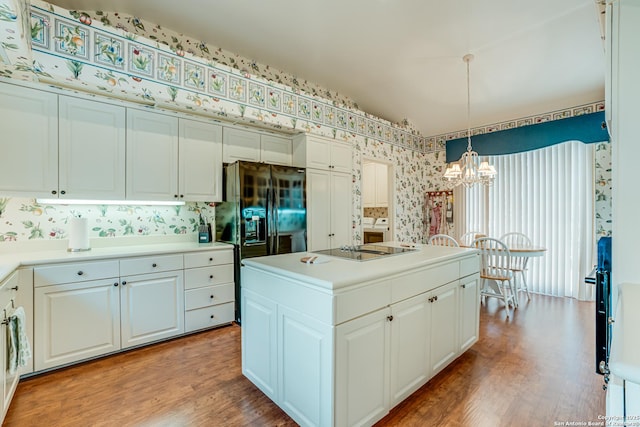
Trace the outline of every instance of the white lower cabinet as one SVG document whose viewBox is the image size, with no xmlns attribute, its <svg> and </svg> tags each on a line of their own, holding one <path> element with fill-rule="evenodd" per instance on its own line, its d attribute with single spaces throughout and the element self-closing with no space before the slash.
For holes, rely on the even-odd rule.
<svg viewBox="0 0 640 427">
<path fill-rule="evenodd" d="M 122 349 L 176 336 L 184 332 L 183 297 L 184 291 L 182 270 L 166 272 L 121 277 L 120 301 L 121 315 L 120 321 Z"/>
<path fill-rule="evenodd" d="M 336 340 L 335 344 L 336 360 L 335 370 L 336 378 L 335 401 L 335 424 L 341 426 L 364 425 L 371 425 L 385 415 L 389 409 L 389 359 L 390 353 L 389 336 L 390 310 L 386 308 L 350 321 L 336 327 Z"/>
<path fill-rule="evenodd" d="M 302 426 L 339 426 L 372 425 L 419 388 L 477 341 L 479 320 L 478 270 L 480 265 L 476 254 L 464 259 L 408 272 L 388 280 L 379 280 L 332 292 L 313 291 L 311 285 L 271 274 L 251 265 L 243 267 L 242 276 L 242 364 L 243 374 Z"/>
<path fill-rule="evenodd" d="M 0 422 L 1 424 L 7 411 L 12 397 L 16 389 L 19 377 L 19 371 L 11 372 L 8 366 L 7 331 L 8 326 L 7 317 L 11 315 L 19 303 L 17 298 L 18 292 L 18 282 L 19 272 L 14 272 L 0 284 L 0 309 L 2 309 L 5 317 L 0 320 L 0 374 L 2 386 L 2 400 L 0 403 Z"/>
</svg>

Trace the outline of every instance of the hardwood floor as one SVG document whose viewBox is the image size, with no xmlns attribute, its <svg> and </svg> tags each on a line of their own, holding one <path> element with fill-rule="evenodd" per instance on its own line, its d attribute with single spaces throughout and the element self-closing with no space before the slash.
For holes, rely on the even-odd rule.
<svg viewBox="0 0 640 427">
<path fill-rule="evenodd" d="M 556 422 L 596 422 L 605 411 L 605 394 L 602 389 L 602 377 L 594 373 L 594 304 L 569 299 L 532 295 L 532 301 L 526 302 L 507 321 L 502 304 L 491 298 L 481 308 L 481 338 L 478 343 L 379 422 L 376 426 L 554 426 Z M 86 363 L 21 381 L 5 420 L 4 426 L 291 426 L 297 425 L 241 374 L 240 357 L 240 327 L 232 325 Z"/>
</svg>

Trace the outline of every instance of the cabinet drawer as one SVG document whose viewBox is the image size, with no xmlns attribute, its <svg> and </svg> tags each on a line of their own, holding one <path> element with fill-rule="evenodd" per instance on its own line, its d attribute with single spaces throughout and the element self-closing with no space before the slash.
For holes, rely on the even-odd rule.
<svg viewBox="0 0 640 427">
<path fill-rule="evenodd" d="M 184 270 L 185 278 L 185 289 L 190 289 L 232 282 L 234 281 L 234 273 L 232 264 L 225 265 L 222 265 L 207 267 L 188 269 Z"/>
<path fill-rule="evenodd" d="M 120 260 L 120 275 L 124 276 L 176 270 L 183 268 L 183 259 L 182 255 L 160 255 L 156 256 L 135 258 Z"/>
<path fill-rule="evenodd" d="M 392 298 L 393 303 L 412 297 L 416 295 L 436 288 L 459 278 L 460 269 L 459 262 L 455 261 L 414 272 L 393 279 Z"/>
<path fill-rule="evenodd" d="M 187 311 L 185 314 L 185 331 L 190 332 L 205 328 L 211 327 L 232 322 L 235 317 L 234 306 L 234 302 L 230 302 L 224 304 L 208 307 Z"/>
<path fill-rule="evenodd" d="M 208 266 L 226 264 L 233 264 L 233 250 L 219 250 L 217 251 L 212 251 L 188 253 L 184 255 L 184 268 L 204 267 Z"/>
<path fill-rule="evenodd" d="M 103 279 L 119 276 L 119 268 L 117 259 L 112 261 L 100 261 L 80 263 L 72 263 L 38 267 L 34 267 L 34 286 L 37 287 L 58 284 Z"/>
<path fill-rule="evenodd" d="M 234 301 L 235 296 L 234 283 L 228 283 L 228 284 L 204 287 L 204 288 L 193 289 L 185 291 L 185 309 L 190 310 Z"/>
<path fill-rule="evenodd" d="M 474 274 L 478 272 L 480 268 L 480 258 L 478 254 L 477 255 L 467 258 L 460 260 L 460 270 L 459 277 L 465 277 Z"/>
</svg>

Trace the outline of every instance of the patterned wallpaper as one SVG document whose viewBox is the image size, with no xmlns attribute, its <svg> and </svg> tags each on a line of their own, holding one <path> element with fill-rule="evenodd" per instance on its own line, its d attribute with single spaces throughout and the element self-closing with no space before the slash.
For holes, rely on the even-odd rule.
<svg viewBox="0 0 640 427">
<path fill-rule="evenodd" d="M 611 143 L 597 143 L 595 150 L 595 171 L 594 175 L 596 180 L 595 187 L 595 216 L 596 234 L 597 238 L 604 236 L 611 236 L 612 230 L 612 180 Z"/>
<path fill-rule="evenodd" d="M 424 192 L 450 189 L 441 177 L 444 170 L 444 148 L 447 140 L 466 136 L 466 130 L 423 138 L 408 122 L 393 124 L 358 110 L 358 106 L 346 97 L 280 71 L 134 17 L 111 12 L 68 11 L 39 0 L 32 0 L 30 10 L 28 0 L 0 0 L 0 77 L 36 80 L 86 93 L 94 93 L 212 117 L 231 118 L 288 132 L 310 132 L 352 142 L 354 149 L 353 178 L 354 185 L 353 234 L 355 244 L 361 241 L 360 225 L 362 216 L 361 183 L 362 156 L 389 161 L 394 167 L 396 197 L 393 213 L 397 240 L 422 241 L 423 235 Z M 103 215 L 101 206 L 84 207 L 97 236 L 130 234 L 132 229 L 140 234 L 168 234 L 190 229 L 199 207 L 187 205 L 178 212 L 163 208 L 144 206 L 119 211 L 110 206 Z M 72 213 L 69 208 L 37 206 L 32 199 L 1 199 L 4 205 L 0 233 L 5 239 L 54 238 L 64 234 L 66 221 Z M 602 178 L 597 185 L 598 233 L 610 233 L 610 155 L 606 159 L 608 143 L 599 153 L 597 168 Z M 603 109 L 605 103 L 601 102 L 472 129 L 472 135 L 569 117 Z M 47 213 L 46 225 L 39 219 Z"/>
<path fill-rule="evenodd" d="M 37 203 L 35 199 L 21 198 L 0 198 L 0 242 L 11 242 L 43 239 L 47 240 L 68 239 L 69 227 L 68 223 L 71 217 L 78 216 L 89 219 L 89 238 L 109 237 L 163 235 L 196 234 L 200 215 L 210 223 L 215 224 L 215 212 L 213 207 L 205 203 L 187 203 L 183 206 L 77 205 L 47 205 Z"/>
</svg>

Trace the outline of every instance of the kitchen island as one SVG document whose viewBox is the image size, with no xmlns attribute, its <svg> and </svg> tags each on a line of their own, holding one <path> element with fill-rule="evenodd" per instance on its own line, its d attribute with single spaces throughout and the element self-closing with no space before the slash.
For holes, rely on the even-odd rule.
<svg viewBox="0 0 640 427">
<path fill-rule="evenodd" d="M 424 246 L 412 251 L 361 261 L 321 255 L 313 264 L 300 262 L 302 258 L 317 256 L 311 252 L 245 259 L 241 275 L 242 364 L 243 374 L 298 423 L 305 426 L 335 426 L 372 425 L 449 364 L 478 340 L 479 322 L 479 255 L 475 249 Z"/>
</svg>

